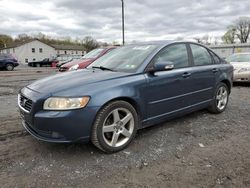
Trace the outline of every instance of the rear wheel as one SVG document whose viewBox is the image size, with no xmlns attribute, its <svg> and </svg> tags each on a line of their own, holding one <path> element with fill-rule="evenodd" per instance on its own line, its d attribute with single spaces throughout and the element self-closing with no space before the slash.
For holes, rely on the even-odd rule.
<svg viewBox="0 0 250 188">
<path fill-rule="evenodd" d="M 223 112 L 226 108 L 228 103 L 229 91 L 228 87 L 227 85 L 223 83 L 219 83 L 216 89 L 216 91 L 214 95 L 214 98 L 212 104 L 208 110 L 212 113 L 218 113 L 216 114 Z"/>
<path fill-rule="evenodd" d="M 7 64 L 6 66 L 6 70 L 11 71 L 15 68 L 14 67 L 12 64 Z"/>
<path fill-rule="evenodd" d="M 111 153 L 119 151 L 127 147 L 134 137 L 136 133 L 138 125 L 138 117 L 136 111 L 131 104 L 124 101 L 115 101 L 108 104 L 103 108 L 100 111 L 97 115 L 96 119 L 94 123 L 92 131 L 91 140 L 93 144 L 104 152 Z"/>
</svg>

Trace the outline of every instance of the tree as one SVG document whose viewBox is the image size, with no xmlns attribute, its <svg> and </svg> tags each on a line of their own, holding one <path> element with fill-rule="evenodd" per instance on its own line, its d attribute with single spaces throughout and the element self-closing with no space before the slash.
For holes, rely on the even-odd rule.
<svg viewBox="0 0 250 188">
<path fill-rule="evenodd" d="M 200 39 L 202 40 L 201 43 L 206 45 L 210 45 L 211 43 L 211 39 L 209 35 L 207 34 L 205 35 Z"/>
<path fill-rule="evenodd" d="M 86 36 L 82 41 L 82 44 L 87 52 L 88 52 L 98 47 L 99 47 L 99 45 L 97 41 L 90 36 Z"/>
<path fill-rule="evenodd" d="M 193 39 L 197 41 L 195 42 L 202 44 L 202 39 L 199 37 L 194 37 Z"/>
<path fill-rule="evenodd" d="M 222 37 L 222 41 L 227 44 L 234 44 L 235 42 L 236 30 L 235 26 L 229 26 L 227 31 Z"/>
<path fill-rule="evenodd" d="M 27 34 L 23 33 L 21 34 L 19 34 L 16 39 L 15 41 L 18 42 L 22 41 L 26 41 L 32 39 L 32 37 Z"/>
<path fill-rule="evenodd" d="M 0 48 L 4 48 L 10 46 L 13 42 L 13 38 L 12 37 L 8 35 L 0 34 Z"/>
<path fill-rule="evenodd" d="M 242 44 L 243 43 L 247 43 L 249 37 L 250 31 L 250 17 L 241 17 L 235 21 L 236 35 Z"/>
</svg>

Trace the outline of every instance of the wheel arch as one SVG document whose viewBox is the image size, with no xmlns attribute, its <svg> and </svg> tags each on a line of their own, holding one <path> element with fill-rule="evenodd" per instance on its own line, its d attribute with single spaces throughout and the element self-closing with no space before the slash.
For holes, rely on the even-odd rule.
<svg viewBox="0 0 250 188">
<path fill-rule="evenodd" d="M 229 89 L 229 93 L 231 93 L 231 86 L 232 88 L 231 83 L 229 80 L 225 79 L 224 79 L 219 82 L 221 82 L 227 85 L 228 89 Z"/>
<path fill-rule="evenodd" d="M 141 123 L 140 122 L 142 121 L 140 121 L 142 117 L 142 111 L 138 102 L 134 99 L 130 97 L 122 96 L 114 98 L 113 98 L 105 102 L 102 106 L 98 111 L 97 114 L 98 114 L 100 110 L 108 104 L 115 101 L 124 101 L 128 103 L 134 107 L 136 111 L 138 116 L 139 128 L 141 127 Z"/>
<path fill-rule="evenodd" d="M 14 63 L 13 62 L 9 62 L 9 61 L 5 63 L 5 67 L 9 64 L 13 65 L 14 67 Z"/>
</svg>

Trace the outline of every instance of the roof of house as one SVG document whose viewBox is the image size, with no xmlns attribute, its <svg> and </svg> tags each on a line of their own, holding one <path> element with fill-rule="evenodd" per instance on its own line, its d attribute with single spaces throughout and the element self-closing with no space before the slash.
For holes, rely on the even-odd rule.
<svg viewBox="0 0 250 188">
<path fill-rule="evenodd" d="M 15 48 L 21 46 L 27 43 L 29 43 L 35 40 L 39 40 L 37 39 L 27 39 L 25 40 L 16 42 L 11 44 L 6 47 L 0 49 L 4 49 Z"/>
<path fill-rule="evenodd" d="M 84 47 L 79 45 L 61 45 L 51 44 L 50 46 L 54 47 L 56 50 L 79 50 L 83 51 L 84 49 Z"/>
<path fill-rule="evenodd" d="M 7 49 L 14 48 L 24 45 L 24 44 L 32 42 L 37 40 L 38 41 L 43 43 L 53 48 L 55 48 L 55 50 L 78 50 L 83 51 L 84 49 L 84 47 L 79 45 L 62 45 L 52 44 L 48 44 L 38 39 L 29 39 L 27 40 L 16 42 L 4 48 L 1 49 Z"/>
</svg>

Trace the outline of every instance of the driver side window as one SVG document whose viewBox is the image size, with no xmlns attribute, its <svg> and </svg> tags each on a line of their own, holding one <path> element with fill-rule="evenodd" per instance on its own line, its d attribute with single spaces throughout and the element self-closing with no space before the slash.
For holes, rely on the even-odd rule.
<svg viewBox="0 0 250 188">
<path fill-rule="evenodd" d="M 188 56 L 187 49 L 185 44 L 176 44 L 169 46 L 164 49 L 157 54 L 154 58 L 153 62 L 155 63 L 162 62 L 171 62 L 174 64 L 174 68 L 180 68 L 187 67 L 189 66 L 188 61 Z"/>
</svg>

